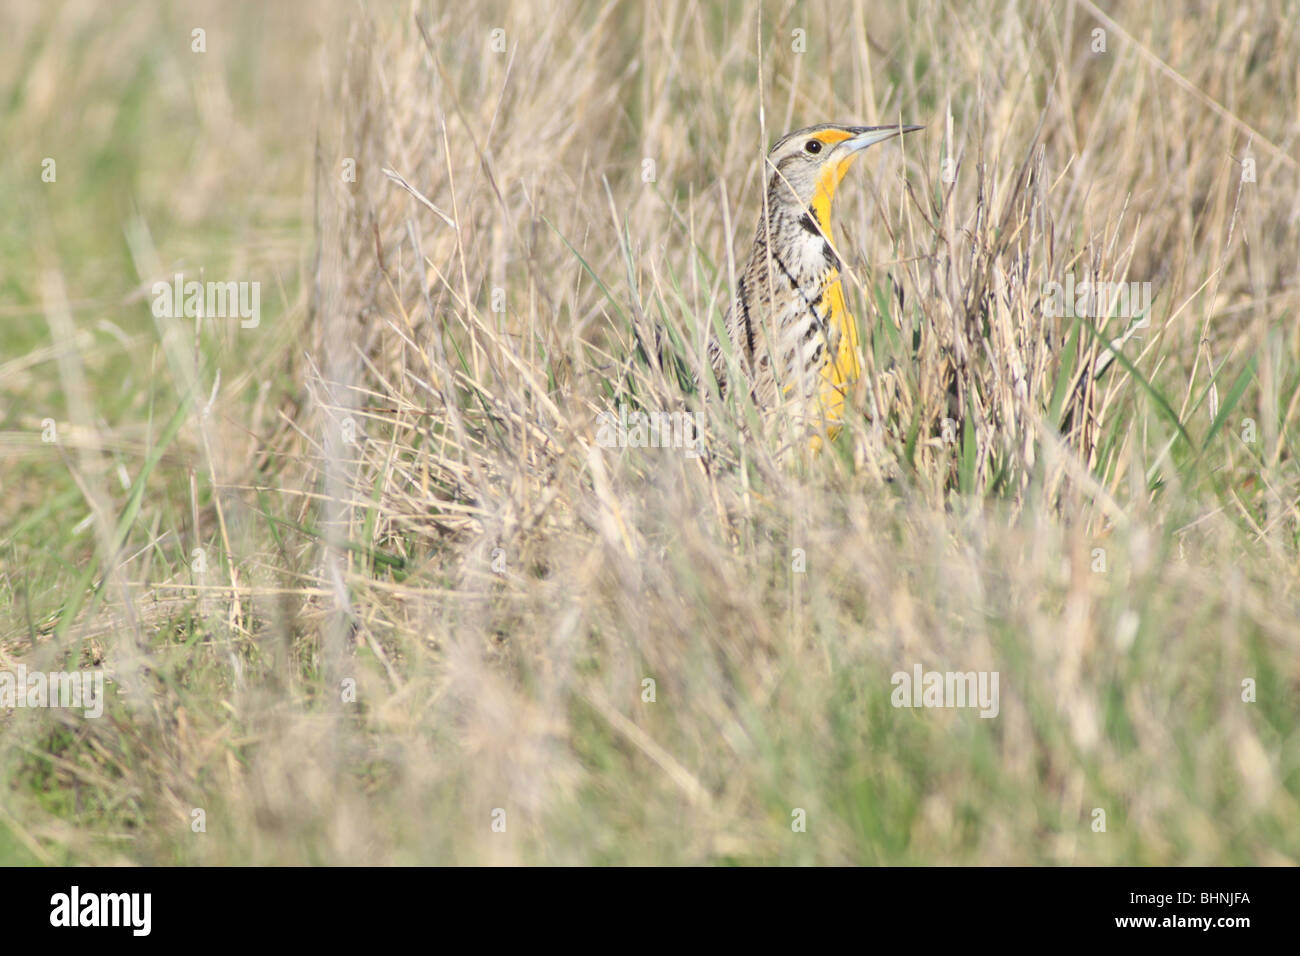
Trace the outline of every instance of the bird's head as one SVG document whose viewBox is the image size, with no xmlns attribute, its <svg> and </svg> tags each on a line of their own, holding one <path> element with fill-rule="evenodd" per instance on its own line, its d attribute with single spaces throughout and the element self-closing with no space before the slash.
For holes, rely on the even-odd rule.
<svg viewBox="0 0 1300 956">
<path fill-rule="evenodd" d="M 813 208 L 825 229 L 829 223 L 829 209 L 835 190 L 861 151 L 872 145 L 905 133 L 924 128 L 916 125 L 869 127 L 824 124 L 799 130 L 786 135 L 773 146 L 768 156 L 770 176 L 768 186 L 769 202 Z"/>
</svg>

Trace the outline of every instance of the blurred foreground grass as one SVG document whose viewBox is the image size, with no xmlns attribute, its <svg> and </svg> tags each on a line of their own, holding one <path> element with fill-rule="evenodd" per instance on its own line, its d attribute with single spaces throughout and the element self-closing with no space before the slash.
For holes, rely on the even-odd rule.
<svg viewBox="0 0 1300 956">
<path fill-rule="evenodd" d="M 1294 863 L 1300 848 L 1297 396 L 1300 392 L 1296 5 L 1258 0 L 1181 17 L 1126 3 L 1097 20 L 1086 3 L 765 7 L 762 130 L 754 11 L 720 4 L 522 6 L 171 4 L 6 4 L 15 13 L 0 46 L 0 201 L 15 213 L 0 224 L 0 670 L 103 668 L 111 695 L 102 719 L 59 710 L 0 710 L 0 861 L 185 863 Z M 891 121 L 926 123 L 925 140 L 868 156 L 836 202 L 873 375 L 853 399 L 861 413 L 828 456 L 781 461 L 735 406 L 708 408 L 710 467 L 672 450 L 603 450 L 593 439 L 600 410 L 703 408 L 684 382 L 730 289 L 728 255 L 744 256 L 757 208 L 761 150 L 786 129 L 824 120 Z M 1050 322 L 1039 292 L 1066 274 L 1153 283 L 1152 325 L 1098 373 L 1123 322 Z M 175 274 L 261 283 L 261 323 L 153 318 L 150 288 Z M 999 715 L 892 707 L 892 674 L 924 670 L 1000 673 Z M 672 363 L 662 369 L 638 347 L 659 330 Z M 392 185 L 383 167 L 403 175 L 442 215 Z"/>
</svg>

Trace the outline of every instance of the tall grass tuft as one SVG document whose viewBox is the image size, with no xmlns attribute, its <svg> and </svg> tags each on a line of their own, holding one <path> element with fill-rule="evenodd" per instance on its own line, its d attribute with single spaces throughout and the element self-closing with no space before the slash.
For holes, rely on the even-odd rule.
<svg viewBox="0 0 1300 956">
<path fill-rule="evenodd" d="M 288 338 L 251 363 L 280 385 L 195 395 L 196 407 L 249 421 L 246 455 L 222 456 L 181 434 L 175 454 L 192 459 L 192 510 L 221 562 L 208 587 L 182 577 L 175 553 L 142 562 L 155 502 L 130 497 L 125 543 L 101 548 L 129 588 L 97 593 L 92 615 L 66 613 L 48 641 L 57 649 L 163 595 L 186 599 L 104 652 L 105 668 L 132 666 L 139 698 L 90 728 L 42 716 L 16 725 L 10 783 L 25 808 L 0 820 L 33 855 L 196 863 L 454 863 L 1277 864 L 1300 858 L 1296 686 L 1300 684 L 1298 332 L 1300 17 L 1279 0 L 1202 4 L 1194 17 L 1135 3 L 1074 2 L 740 7 L 669 0 L 660 4 L 361 4 L 323 44 L 314 140 L 297 150 L 310 181 Z M 820 453 L 783 447 L 739 389 L 719 400 L 705 358 L 753 236 L 767 147 L 786 130 L 823 121 L 925 124 L 926 130 L 865 153 L 836 196 L 837 233 L 866 361 L 841 435 Z M 917 669 L 998 676 L 996 710 L 899 707 L 898 678 Z M 703 443 L 607 440 L 641 414 L 700 424 Z M 75 788 L 105 801 L 108 825 L 36 795 Z M 188 822 L 204 808 L 207 840 Z"/>
</svg>

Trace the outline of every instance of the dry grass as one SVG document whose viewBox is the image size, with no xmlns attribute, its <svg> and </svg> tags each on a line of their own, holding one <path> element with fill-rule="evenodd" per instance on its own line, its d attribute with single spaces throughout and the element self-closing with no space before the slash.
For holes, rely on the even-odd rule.
<svg viewBox="0 0 1300 956">
<path fill-rule="evenodd" d="M 1282 863 L 1300 855 L 1300 754 L 1297 750 L 1300 335 L 1294 320 L 1300 252 L 1300 19 L 1293 3 L 1202 4 L 1194 18 L 1124 3 L 1102 15 L 1088 3 L 766 7 L 763 14 L 675 0 L 660 5 L 476 4 L 471 10 L 373 5 L 329 37 L 314 152 L 313 229 L 281 320 L 186 352 L 186 333 L 159 328 L 180 428 L 157 469 L 158 500 L 87 488 L 100 529 L 92 598 L 75 591 L 43 628 L 13 599 L 5 656 L 51 662 L 88 649 L 122 689 L 101 722 L 19 712 L 8 735 L 11 843 L 38 858 L 229 863 Z M 824 454 L 783 456 L 744 403 L 707 401 L 691 386 L 752 234 L 765 146 L 787 129 L 825 120 L 925 123 L 927 130 L 865 154 L 837 197 L 837 223 L 868 360 L 848 427 Z M 1000 673 L 999 715 L 891 707 L 891 674 L 924 670 Z M 705 415 L 708 454 L 600 446 L 597 416 L 621 408 Z M 1045 289 L 1072 280 L 1152 283 L 1151 323 L 1045 315 Z M 169 273 L 171 258 L 140 228 L 128 230 L 138 284 Z M 186 566 L 191 544 L 215 555 L 205 576 Z M 207 833 L 190 832 L 193 808 L 207 811 Z M 92 460 L 117 432 L 100 426 Z"/>
</svg>

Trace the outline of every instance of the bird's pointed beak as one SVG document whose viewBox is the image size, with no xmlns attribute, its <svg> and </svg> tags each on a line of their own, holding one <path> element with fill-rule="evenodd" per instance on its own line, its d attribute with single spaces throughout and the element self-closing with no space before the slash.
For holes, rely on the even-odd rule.
<svg viewBox="0 0 1300 956">
<path fill-rule="evenodd" d="M 892 126 L 852 128 L 853 135 L 842 143 L 843 147 L 851 153 L 855 153 L 875 144 L 906 133 L 923 129 L 921 125 L 894 125 Z"/>
</svg>

